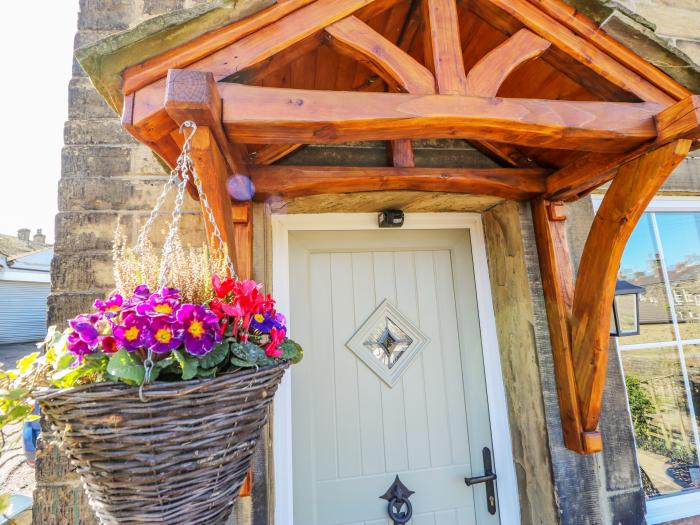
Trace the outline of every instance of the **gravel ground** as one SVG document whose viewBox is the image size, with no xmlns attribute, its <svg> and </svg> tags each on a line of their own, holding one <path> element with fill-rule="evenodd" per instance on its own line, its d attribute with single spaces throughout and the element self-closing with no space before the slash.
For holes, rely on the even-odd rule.
<svg viewBox="0 0 700 525">
<path fill-rule="evenodd" d="M 35 480 L 34 468 L 28 465 L 23 451 L 21 437 L 21 426 L 14 426 L 4 430 L 4 443 L 0 442 L 2 446 L 0 453 L 0 492 L 7 492 L 31 496 L 34 489 Z M 13 344 L 0 345 L 0 363 L 4 363 L 4 367 L 12 367 L 16 361 L 25 355 L 37 351 L 34 343 Z"/>
</svg>

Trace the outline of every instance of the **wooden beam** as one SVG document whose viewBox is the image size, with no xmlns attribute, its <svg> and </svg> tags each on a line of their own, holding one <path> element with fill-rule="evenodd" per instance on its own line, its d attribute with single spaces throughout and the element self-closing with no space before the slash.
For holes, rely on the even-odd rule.
<svg viewBox="0 0 700 525">
<path fill-rule="evenodd" d="M 662 147 L 627 164 L 621 168 L 607 191 L 596 215 L 583 251 L 576 280 L 572 318 L 572 350 L 581 415 L 581 420 L 584 431 L 593 431 L 597 428 L 603 392 L 608 352 L 610 318 L 620 260 L 628 239 L 647 205 L 669 175 L 688 153 L 691 145 L 691 140 L 680 140 Z"/>
<path fill-rule="evenodd" d="M 199 127 L 192 141 L 192 156 L 205 193 L 214 215 L 218 227 L 239 275 L 250 274 L 252 261 L 252 231 L 250 203 L 239 203 L 231 204 L 231 197 L 227 188 L 230 174 L 248 177 L 248 166 L 242 161 L 239 148 L 230 146 L 221 123 L 222 103 L 216 83 L 211 73 L 186 70 L 169 70 L 167 78 L 164 107 L 170 117 L 179 125 L 188 120 L 194 121 Z M 207 235 L 211 242 L 213 229 L 205 209 L 202 210 L 207 228 Z"/>
<path fill-rule="evenodd" d="M 553 44 L 550 60 L 565 73 L 570 75 L 575 72 L 579 82 L 584 83 L 593 90 L 596 82 L 584 76 L 589 72 L 595 73 L 600 83 L 607 82 L 619 89 L 633 94 L 641 100 L 658 103 L 665 106 L 675 103 L 675 99 L 636 73 L 621 64 L 602 50 L 573 32 L 563 24 L 554 19 L 527 0 L 463 0 L 467 6 L 497 28 L 511 35 L 524 26 L 530 30 Z M 562 61 L 562 55 L 571 59 Z"/>
<path fill-rule="evenodd" d="M 264 165 L 271 164 L 283 158 L 304 146 L 303 144 L 271 144 L 249 154 L 249 163 L 259 165 Z"/>
<path fill-rule="evenodd" d="M 576 384 L 571 345 L 571 318 L 574 295 L 574 284 L 573 273 L 566 230 L 565 214 L 562 203 L 549 202 L 539 198 L 534 199 L 531 203 L 544 297 L 548 320 L 564 442 L 566 447 L 579 453 L 592 453 L 602 449 L 600 435 L 584 435 Z"/>
<path fill-rule="evenodd" d="M 455 0 L 420 0 L 423 16 L 423 26 L 424 56 L 426 64 L 434 73 L 438 88 L 438 93 L 446 95 L 466 95 L 466 78 L 460 40 L 459 22 Z"/>
<path fill-rule="evenodd" d="M 407 139 L 401 139 L 387 142 L 387 151 L 389 160 L 394 167 L 403 168 L 415 167 L 415 161 L 413 149 L 411 141 Z"/>
<path fill-rule="evenodd" d="M 361 62 L 382 78 L 392 91 L 419 94 L 435 94 L 435 80 L 431 72 L 404 51 L 355 17 L 351 16 L 327 27 L 326 32 L 330 35 L 329 44 L 338 52 Z M 413 167 L 415 164 L 412 146 L 409 140 L 389 141 L 389 153 L 392 164 L 396 167 Z"/>
<path fill-rule="evenodd" d="M 380 34 L 356 17 L 350 16 L 325 28 L 329 36 L 329 45 L 341 54 L 348 56 L 362 63 L 382 78 L 393 91 L 420 94 L 430 94 L 435 93 L 435 79 L 429 70 Z"/>
<path fill-rule="evenodd" d="M 278 2 L 266 9 L 221 28 L 202 35 L 183 45 L 160 54 L 134 66 L 127 68 L 123 74 L 124 81 L 123 91 L 126 96 L 141 88 L 166 76 L 169 69 L 182 69 L 231 44 L 277 21 L 300 8 L 311 3 L 315 0 L 285 0 Z"/>
<path fill-rule="evenodd" d="M 636 150 L 621 154 L 607 154 L 591 153 L 583 155 L 573 162 L 550 176 L 547 181 L 547 198 L 551 200 L 575 200 L 588 193 L 597 187 L 613 179 L 619 168 L 638 157 L 677 139 L 700 137 L 700 96 L 691 96 L 676 103 L 660 112 L 655 118 L 658 136 L 654 142 L 646 144 Z"/>
<path fill-rule="evenodd" d="M 219 89 L 224 101 L 223 121 L 229 138 L 242 143 L 326 143 L 353 140 L 381 140 L 435 138 L 459 138 L 496 141 L 538 147 L 620 152 L 629 150 L 657 136 L 652 116 L 659 110 L 656 104 L 635 104 L 518 99 L 375 93 L 359 93 L 267 88 L 221 83 Z"/>
<path fill-rule="evenodd" d="M 656 116 L 656 123 L 658 135 L 657 142 L 663 144 L 673 140 L 685 138 L 692 139 L 700 139 L 700 95 L 692 95 L 667 108 Z"/>
<path fill-rule="evenodd" d="M 542 55 L 549 47 L 551 43 L 539 37 L 527 29 L 522 29 L 482 58 L 470 71 L 467 77 L 466 95 L 486 97 L 495 97 L 504 81 L 518 68 Z"/>
<path fill-rule="evenodd" d="M 275 166 L 250 166 L 251 176 L 256 188 L 256 199 L 264 200 L 274 195 L 290 198 L 319 194 L 329 194 L 391 190 L 404 190 L 483 194 L 521 201 L 528 200 L 542 193 L 547 170 L 537 169 L 519 169 L 421 168 L 370 167 Z"/>
<path fill-rule="evenodd" d="M 571 6 L 560 0 L 528 0 L 533 4 L 537 6 L 555 20 L 563 24 L 577 35 L 584 38 L 605 53 L 667 94 L 674 99 L 681 100 L 691 95 L 690 91 L 629 48 L 609 35 L 590 19 Z"/>
</svg>

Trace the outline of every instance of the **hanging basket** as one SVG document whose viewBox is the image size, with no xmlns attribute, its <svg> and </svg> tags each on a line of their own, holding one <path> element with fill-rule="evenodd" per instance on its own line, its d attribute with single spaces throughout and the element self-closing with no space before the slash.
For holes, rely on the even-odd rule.
<svg viewBox="0 0 700 525">
<path fill-rule="evenodd" d="M 288 365 L 281 364 L 259 369 L 247 369 L 210 379 L 175 382 L 157 382 L 143 387 L 144 404 L 139 399 L 139 389 L 116 383 L 99 383 L 67 389 L 49 389 L 36 396 L 55 438 L 59 439 L 81 478 L 91 506 L 102 525 L 166 524 L 170 525 L 225 524 L 248 471 L 252 454 L 267 419 L 267 408 Z"/>
</svg>

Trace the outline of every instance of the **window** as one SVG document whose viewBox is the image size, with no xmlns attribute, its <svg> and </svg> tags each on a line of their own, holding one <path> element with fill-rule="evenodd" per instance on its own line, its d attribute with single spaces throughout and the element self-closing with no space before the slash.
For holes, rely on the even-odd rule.
<svg viewBox="0 0 700 525">
<path fill-rule="evenodd" d="M 629 240 L 621 261 L 619 278 L 644 288 L 639 304 L 640 334 L 618 339 L 618 347 L 626 382 L 628 398 L 637 446 L 637 453 L 648 510 L 648 522 L 652 524 L 700 513 L 700 421 L 697 417 L 700 413 L 700 200 L 656 198 L 642 217 Z"/>
</svg>

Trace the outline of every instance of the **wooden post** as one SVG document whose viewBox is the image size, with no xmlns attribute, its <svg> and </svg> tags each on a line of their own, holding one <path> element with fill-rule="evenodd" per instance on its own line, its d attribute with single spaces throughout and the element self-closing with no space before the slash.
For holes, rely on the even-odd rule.
<svg viewBox="0 0 700 525">
<path fill-rule="evenodd" d="M 620 260 L 628 239 L 649 202 L 673 170 L 688 154 L 692 141 L 684 139 L 663 146 L 622 166 L 607 192 L 597 213 L 585 244 L 575 285 L 566 238 L 563 205 L 539 198 L 532 202 L 533 215 L 543 287 L 548 317 L 565 445 L 570 449 L 580 453 L 590 453 L 602 450 L 602 442 L 598 428 L 608 355 L 610 318 Z"/>
</svg>

